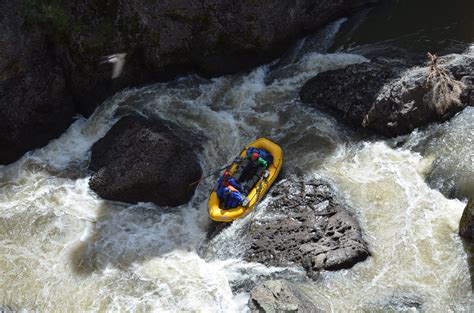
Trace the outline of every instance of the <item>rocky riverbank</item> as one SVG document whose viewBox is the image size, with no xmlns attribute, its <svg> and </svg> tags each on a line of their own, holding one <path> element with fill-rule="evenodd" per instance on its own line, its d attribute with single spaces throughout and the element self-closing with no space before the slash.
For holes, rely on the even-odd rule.
<svg viewBox="0 0 474 313">
<path fill-rule="evenodd" d="M 219 75 L 241 71 L 270 60 L 282 54 L 296 38 L 317 29 L 326 23 L 378 1 L 374 0 L 342 1 L 336 2 L 323 0 L 313 1 L 208 1 L 201 3 L 190 1 L 149 1 L 105 2 L 89 1 L 68 3 L 52 0 L 27 1 L 8 0 L 0 2 L 0 24 L 3 30 L 0 36 L 0 109 L 0 164 L 12 163 L 27 151 L 40 147 L 59 135 L 69 126 L 75 113 L 90 115 L 99 103 L 122 88 L 170 78 L 177 74 L 195 71 L 208 75 Z M 111 80 L 111 64 L 101 64 L 102 56 L 119 53 L 127 53 L 124 71 L 119 78 Z"/>
<path fill-rule="evenodd" d="M 324 72 L 309 80 L 303 87 L 300 94 L 303 102 L 310 106 L 330 112 L 342 120 L 350 123 L 358 127 L 365 127 L 379 134 L 390 137 L 407 134 L 416 128 L 425 126 L 434 122 L 447 120 L 468 105 L 473 105 L 474 93 L 474 55 L 472 49 L 468 49 L 462 54 L 449 54 L 439 58 L 434 61 L 420 62 L 420 58 L 399 49 L 395 55 L 392 53 L 372 58 L 370 62 L 355 64 L 342 69 Z"/>
</svg>

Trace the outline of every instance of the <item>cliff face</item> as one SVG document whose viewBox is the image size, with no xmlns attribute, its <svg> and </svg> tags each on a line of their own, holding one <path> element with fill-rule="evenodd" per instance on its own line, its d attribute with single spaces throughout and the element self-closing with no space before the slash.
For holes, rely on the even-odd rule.
<svg viewBox="0 0 474 313">
<path fill-rule="evenodd" d="M 211 76 L 244 70 L 280 55 L 294 39 L 358 8 L 376 2 L 376 0 L 338 1 L 317 0 L 279 1 L 272 0 L 254 1 L 209 0 L 205 1 L 182 0 L 166 1 L 141 0 L 123 1 L 106 1 L 90 0 L 78 2 L 66 2 L 58 0 L 5 0 L 0 3 L 0 24 L 3 30 L 0 36 L 0 119 L 2 123 L 0 131 L 1 163 L 11 163 L 27 151 L 43 145 L 67 128 L 75 112 L 89 116 L 100 102 L 122 88 L 168 78 L 192 69 Z M 122 75 L 112 81 L 110 64 L 100 64 L 101 57 L 118 52 L 127 53 L 126 63 Z"/>
<path fill-rule="evenodd" d="M 0 164 L 13 162 L 30 149 L 44 145 L 51 139 L 59 135 L 71 122 L 74 112 L 73 105 L 66 86 L 66 74 L 60 60 L 56 57 L 49 40 L 44 32 L 36 28 L 26 29 L 25 24 L 25 19 L 22 14 L 21 5 L 13 1 L 0 1 L 0 24 L 2 28 L 0 35 Z"/>
</svg>

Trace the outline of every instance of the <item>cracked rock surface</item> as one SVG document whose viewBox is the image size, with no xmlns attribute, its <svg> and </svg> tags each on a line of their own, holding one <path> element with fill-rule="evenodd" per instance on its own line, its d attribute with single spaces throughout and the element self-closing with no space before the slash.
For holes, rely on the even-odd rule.
<svg viewBox="0 0 474 313">
<path fill-rule="evenodd" d="M 318 180 L 305 180 L 294 175 L 275 186 L 272 192 L 273 200 L 267 208 L 267 213 L 276 217 L 272 219 L 255 222 L 250 231 L 251 245 L 245 256 L 247 261 L 252 261 L 274 266 L 301 265 L 306 270 L 309 277 L 316 277 L 318 272 L 323 269 L 332 270 L 351 267 L 356 263 L 365 259 L 369 254 L 367 243 L 363 240 L 360 227 L 357 221 L 337 198 L 329 184 Z"/>
</svg>

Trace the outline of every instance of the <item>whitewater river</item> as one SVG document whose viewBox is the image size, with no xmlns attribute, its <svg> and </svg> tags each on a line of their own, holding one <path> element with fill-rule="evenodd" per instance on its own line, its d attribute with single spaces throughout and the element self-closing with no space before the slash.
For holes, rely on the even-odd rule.
<svg viewBox="0 0 474 313">
<path fill-rule="evenodd" d="M 304 283 L 305 291 L 328 311 L 356 311 L 415 310 L 443 312 L 452 311 L 469 311 L 472 296 L 469 258 L 457 233 L 459 220 L 466 202 L 445 197 L 438 189 L 449 195 L 452 190 L 472 190 L 474 173 L 473 163 L 474 109 L 468 108 L 447 123 L 415 131 L 412 135 L 390 140 L 371 137 L 345 127 L 327 114 L 300 105 L 298 92 L 305 81 L 320 72 L 368 60 L 356 54 L 325 53 L 341 24 L 342 20 L 331 25 L 316 37 L 302 41 L 282 59 L 247 73 L 208 80 L 195 76 L 184 77 L 172 82 L 122 91 L 108 100 L 88 119 L 79 117 L 66 133 L 43 148 L 29 153 L 16 163 L 0 168 L 0 304 L 14 310 L 69 311 L 241 312 L 247 310 L 248 287 L 268 277 L 290 277 L 305 280 L 300 268 L 272 268 L 242 260 L 242 244 L 238 239 L 251 219 L 270 218 L 265 213 L 265 201 L 249 216 L 232 224 L 204 249 L 203 244 L 211 224 L 207 214 L 207 197 L 214 181 L 210 180 L 200 184 L 191 202 L 176 208 L 160 208 L 148 203 L 129 205 L 100 199 L 87 187 L 91 174 L 87 169 L 91 145 L 107 132 L 120 115 L 131 113 L 161 117 L 208 138 L 204 143 L 200 161 L 205 173 L 226 164 L 247 143 L 257 137 L 268 136 L 283 147 L 286 171 L 297 170 L 307 176 L 322 176 L 330 180 L 358 218 L 371 251 L 371 257 L 349 270 L 323 273 L 318 281 Z"/>
</svg>

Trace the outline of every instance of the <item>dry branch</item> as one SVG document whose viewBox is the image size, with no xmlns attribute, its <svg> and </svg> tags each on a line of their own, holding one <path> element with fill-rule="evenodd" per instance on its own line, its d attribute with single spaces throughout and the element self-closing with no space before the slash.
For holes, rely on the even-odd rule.
<svg viewBox="0 0 474 313">
<path fill-rule="evenodd" d="M 431 62 L 428 72 L 426 83 L 426 87 L 430 89 L 428 91 L 424 97 L 424 102 L 440 116 L 444 115 L 452 106 L 461 106 L 461 96 L 466 87 L 463 83 L 452 78 L 446 70 L 439 65 L 437 56 L 428 52 L 428 56 Z"/>
</svg>

